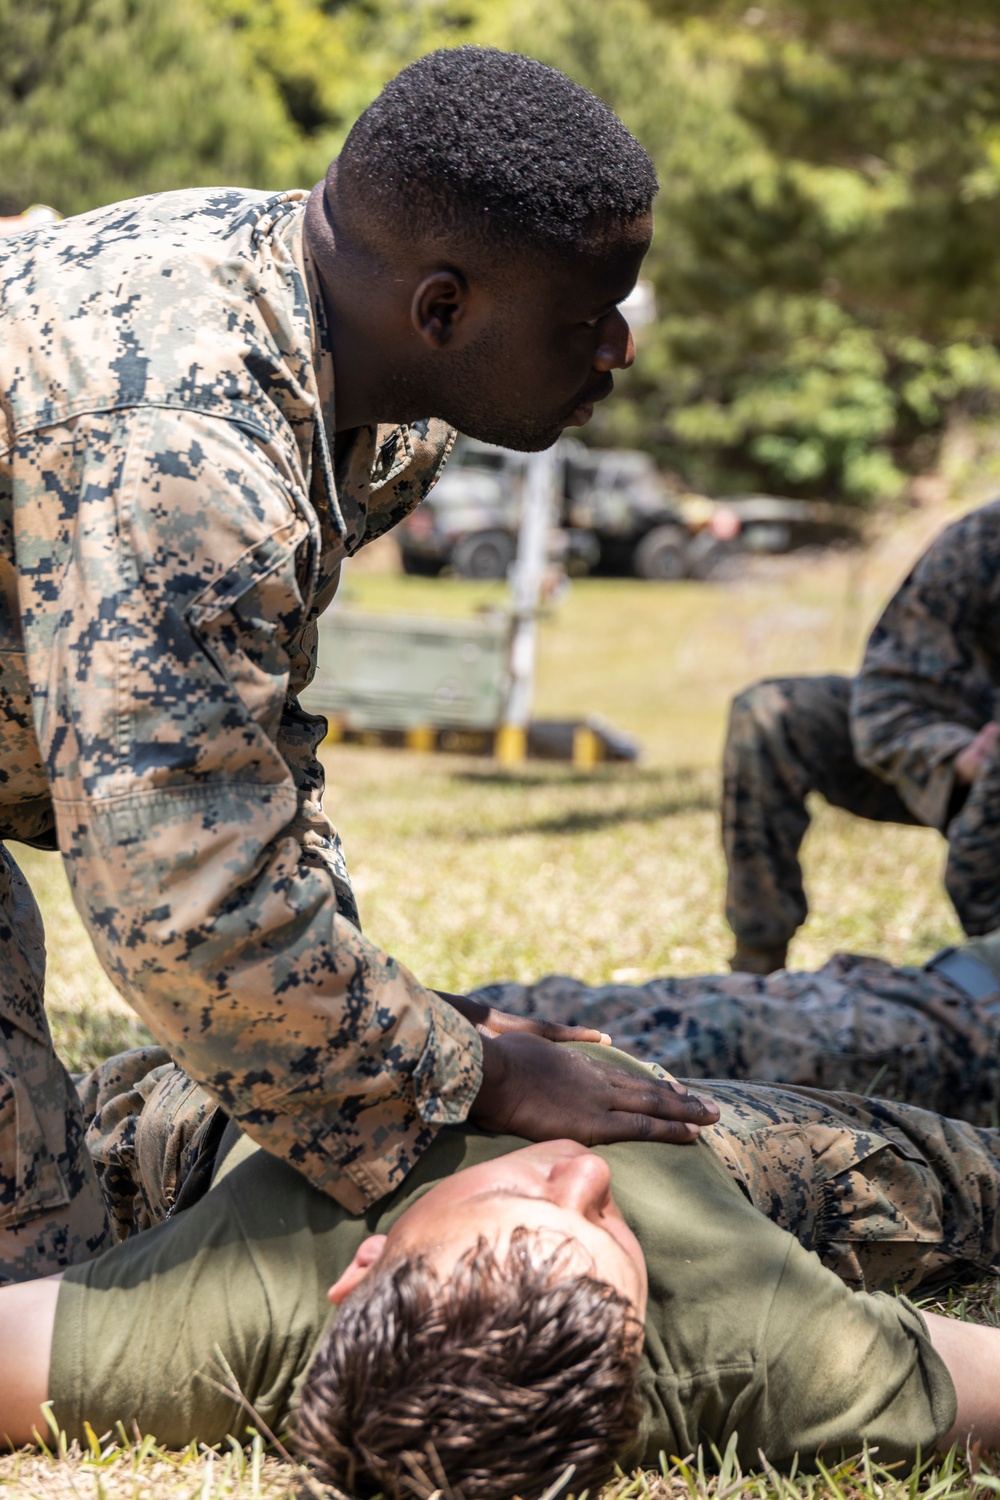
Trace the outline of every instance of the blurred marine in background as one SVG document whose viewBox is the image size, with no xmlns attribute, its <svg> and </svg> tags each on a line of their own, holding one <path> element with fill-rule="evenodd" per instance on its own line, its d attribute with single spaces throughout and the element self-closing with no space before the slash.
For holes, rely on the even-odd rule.
<svg viewBox="0 0 1000 1500">
<path fill-rule="evenodd" d="M 1000 925 L 994 931 L 938 953 L 923 965 L 897 966 L 867 955 L 836 953 L 816 971 L 781 970 L 765 976 L 740 973 L 655 978 L 640 984 L 589 985 L 569 976 L 551 975 L 532 984 L 497 982 L 472 992 L 485 1003 L 507 1012 L 610 1032 L 615 1046 L 642 1061 L 657 1064 L 684 1078 L 725 1078 L 870 1094 L 905 1101 L 989 1128 L 1000 1119 Z"/>
<path fill-rule="evenodd" d="M 358 120 L 326 178 L 312 193 L 211 188 L 136 199 L 11 237 L 0 267 L 0 837 L 62 852 L 77 907 L 108 975 L 178 1062 L 256 1140 L 356 1213 L 399 1185 L 443 1125 L 465 1120 L 534 1137 L 689 1139 L 717 1113 L 664 1083 L 641 1081 L 555 1045 L 560 1028 L 499 1029 L 481 1006 L 435 994 L 362 934 L 339 840 L 322 809 L 323 773 L 316 751 L 326 725 L 298 705 L 315 668 L 316 619 L 334 595 L 341 561 L 412 511 L 434 482 L 459 428 L 477 438 L 530 452 L 587 420 L 635 352 L 618 305 L 631 291 L 650 241 L 655 175 L 648 156 L 605 105 L 558 72 L 518 55 L 465 47 L 429 55 L 403 71 Z M 0 1280 L 41 1274 L 97 1254 L 114 1237 L 84 1141 L 76 1092 L 54 1053 L 43 1006 L 45 945 L 37 906 L 8 849 L 0 843 Z"/>
<path fill-rule="evenodd" d="M 832 804 L 869 820 L 936 827 L 949 841 L 945 883 L 966 934 L 983 934 L 1000 926 L 1000 763 L 997 716 L 1000 705 L 1000 501 L 995 501 L 951 524 L 928 548 L 890 601 L 871 635 L 858 677 L 823 676 L 775 679 L 755 683 L 733 701 L 724 755 L 723 780 L 723 840 L 728 869 L 726 915 L 736 936 L 732 969 L 766 974 L 784 966 L 789 942 L 808 914 L 798 853 L 808 825 L 807 794 L 818 791 Z"/>
</svg>

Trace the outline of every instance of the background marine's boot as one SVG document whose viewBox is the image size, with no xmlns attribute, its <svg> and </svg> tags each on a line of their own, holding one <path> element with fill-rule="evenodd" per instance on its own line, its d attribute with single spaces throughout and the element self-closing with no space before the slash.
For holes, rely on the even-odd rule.
<svg viewBox="0 0 1000 1500">
<path fill-rule="evenodd" d="M 754 947 L 737 940 L 736 950 L 729 960 L 730 969 L 734 972 L 742 972 L 765 975 L 785 967 L 787 955 L 787 944 L 781 944 L 776 946 Z"/>
</svg>

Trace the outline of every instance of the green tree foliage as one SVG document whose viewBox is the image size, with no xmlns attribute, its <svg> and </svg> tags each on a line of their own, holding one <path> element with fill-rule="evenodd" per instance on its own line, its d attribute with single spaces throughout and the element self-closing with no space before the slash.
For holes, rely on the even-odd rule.
<svg viewBox="0 0 1000 1500">
<path fill-rule="evenodd" d="M 680 152 L 697 170 L 666 170 L 659 208 L 660 244 L 652 262 L 664 316 L 630 384 L 636 406 L 608 417 L 619 428 L 629 425 L 696 482 L 723 487 L 754 483 L 798 493 L 828 493 L 864 501 L 896 491 L 907 473 L 930 464 L 943 426 L 954 412 L 993 410 L 1000 397 L 998 300 L 1000 261 L 1000 23 L 992 0 L 971 0 L 959 8 L 932 0 L 780 0 L 768 8 L 685 0 L 649 0 L 650 10 L 677 35 L 688 60 L 666 85 L 707 99 L 714 93 L 719 117 L 702 142 Z"/>
<path fill-rule="evenodd" d="M 907 475 L 932 463 L 941 432 L 956 411 L 991 411 L 1000 401 L 1000 29 L 995 0 L 819 0 L 591 0 L 270 0 L 0 0 L 0 209 L 42 198 L 69 212 L 140 191 L 220 180 L 267 186 L 305 185 L 319 178 L 358 112 L 400 66 L 433 47 L 473 41 L 518 48 L 564 69 L 611 103 L 655 156 L 662 183 L 650 271 L 661 316 L 642 336 L 639 362 L 592 425 L 596 441 L 642 443 L 694 485 L 722 492 L 751 487 L 868 501 L 897 492 Z"/>
<path fill-rule="evenodd" d="M 316 181 L 335 154 L 354 120 L 387 81 L 407 63 L 433 49 L 487 39 L 491 17 L 504 11 L 502 0 L 340 0 L 202 0 L 212 13 L 232 29 L 256 75 L 270 78 L 297 133 L 297 148 L 282 158 L 297 180 Z"/>
<path fill-rule="evenodd" d="M 0 0 L 0 211 L 12 212 L 32 201 L 49 202 L 66 214 L 141 193 L 176 187 L 225 182 L 269 185 L 276 155 L 295 144 L 295 132 L 268 75 L 254 75 L 231 33 L 191 0 Z"/>
</svg>

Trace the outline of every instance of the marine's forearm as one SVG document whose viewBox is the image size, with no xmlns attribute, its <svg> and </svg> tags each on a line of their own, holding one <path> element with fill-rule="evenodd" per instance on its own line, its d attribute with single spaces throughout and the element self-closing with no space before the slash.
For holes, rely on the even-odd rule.
<svg viewBox="0 0 1000 1500">
<path fill-rule="evenodd" d="M 324 862 L 314 860 L 286 830 L 295 824 L 296 801 L 290 787 L 220 787 L 216 784 L 108 806 L 91 805 L 67 854 L 74 896 L 106 969 L 165 1047 L 267 1149 L 292 1161 L 310 1180 L 356 1212 L 401 1181 L 441 1125 L 464 1119 L 480 1085 L 481 1044 L 472 1026 L 361 933 L 340 911 L 336 887 Z"/>
<path fill-rule="evenodd" d="M 970 744 L 979 725 L 967 722 L 971 705 L 942 702 L 940 694 L 923 694 L 918 683 L 903 682 L 891 677 L 873 674 L 856 680 L 851 713 L 852 739 L 858 761 L 895 787 L 910 810 L 925 824 L 943 830 L 950 816 L 955 785 L 954 759 Z"/>
</svg>

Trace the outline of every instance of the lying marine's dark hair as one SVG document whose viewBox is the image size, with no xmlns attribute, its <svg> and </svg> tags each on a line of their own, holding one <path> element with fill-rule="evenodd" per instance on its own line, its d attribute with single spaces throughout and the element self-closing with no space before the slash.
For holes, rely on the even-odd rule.
<svg viewBox="0 0 1000 1500">
<path fill-rule="evenodd" d="M 566 250 L 580 245 L 593 227 L 614 219 L 631 220 L 649 210 L 658 185 L 650 157 L 609 108 L 596 97 L 558 71 L 528 57 L 487 48 L 466 46 L 427 54 L 397 75 L 353 125 L 339 158 L 338 177 L 360 212 L 405 235 L 408 215 L 417 224 L 435 221 L 447 228 L 511 237 Z"/>
<path fill-rule="evenodd" d="M 321 1478 L 360 1500 L 382 1493 L 390 1500 L 413 1500 L 438 1490 L 462 1500 L 534 1500 L 573 1463 L 572 1490 L 593 1489 L 636 1438 L 641 1410 L 635 1384 L 642 1335 L 629 1302 L 604 1282 L 567 1270 L 567 1245 L 546 1254 L 524 1229 L 516 1231 L 502 1264 L 482 1237 L 443 1284 L 424 1257 L 387 1257 L 342 1304 L 307 1374 L 295 1419 L 296 1447 Z"/>
</svg>

